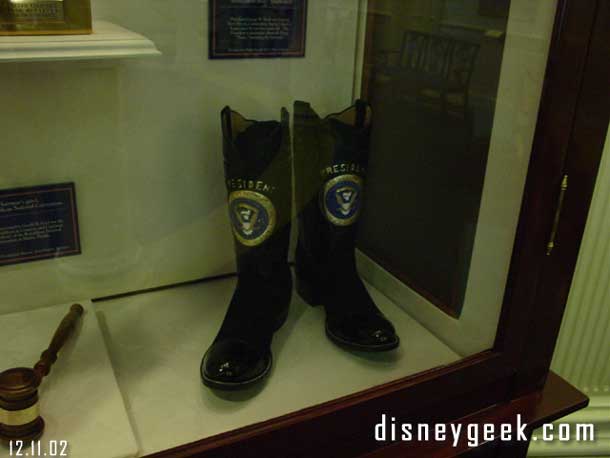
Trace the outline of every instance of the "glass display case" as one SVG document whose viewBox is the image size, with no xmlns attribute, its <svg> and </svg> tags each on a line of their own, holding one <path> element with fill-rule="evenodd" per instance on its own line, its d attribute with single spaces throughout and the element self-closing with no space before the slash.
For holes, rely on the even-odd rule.
<svg viewBox="0 0 610 458">
<path fill-rule="evenodd" d="M 31 36 L 20 33 L 0 37 L 0 159 L 0 354 L 1 370 L 34 365 L 72 303 L 81 304 L 83 313 L 65 319 L 52 344 L 31 372 L 0 373 L 0 438 L 40 442 L 40 453 L 66 448 L 73 457 L 364 456 L 395 441 L 375 440 L 374 429 L 383 414 L 416 422 L 450 421 L 540 390 L 546 381 L 595 178 L 610 103 L 599 95 L 608 66 L 601 62 L 609 11 L 597 1 L 451 0 L 185 0 L 180 2 L 91 0 L 92 34 Z M 434 456 L 431 451 L 400 451 L 380 456 Z M 596 103 L 594 122 L 582 112 Z M 586 402 L 573 394 L 572 409 Z M 14 449 L 0 448 L 0 456 L 14 455 Z"/>
</svg>

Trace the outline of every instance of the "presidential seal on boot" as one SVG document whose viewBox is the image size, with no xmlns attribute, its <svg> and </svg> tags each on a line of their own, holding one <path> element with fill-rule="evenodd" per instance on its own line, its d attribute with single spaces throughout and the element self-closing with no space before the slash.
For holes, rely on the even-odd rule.
<svg viewBox="0 0 610 458">
<path fill-rule="evenodd" d="M 287 259 L 291 216 L 292 164 L 287 111 L 283 108 L 281 122 L 271 121 L 260 122 L 249 120 L 227 107 L 221 112 L 225 176 L 228 195 L 228 208 L 234 239 L 238 272 L 237 285 L 219 332 L 203 358 L 200 371 L 203 383 L 209 387 L 228 390 L 245 388 L 264 378 L 270 371 L 272 364 L 271 343 L 274 332 L 280 328 L 287 317 L 292 288 L 292 278 Z"/>
<path fill-rule="evenodd" d="M 299 220 L 299 233 L 296 251 L 296 266 L 297 292 L 309 305 L 323 305 L 326 313 L 326 333 L 331 340 L 341 346 L 360 351 L 384 351 L 396 348 L 400 342 L 393 326 L 376 306 L 359 276 L 355 259 L 355 246 L 357 222 L 361 213 L 369 151 L 369 142 L 372 113 L 369 105 L 362 101 L 358 101 L 343 112 L 321 119 L 306 102 L 296 102 L 294 109 L 294 149 L 296 202 Z"/>
</svg>

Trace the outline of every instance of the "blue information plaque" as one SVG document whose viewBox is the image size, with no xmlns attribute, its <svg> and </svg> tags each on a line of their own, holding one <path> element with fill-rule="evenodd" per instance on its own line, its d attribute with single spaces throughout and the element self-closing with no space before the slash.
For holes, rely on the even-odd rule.
<svg viewBox="0 0 610 458">
<path fill-rule="evenodd" d="M 209 40 L 209 55 L 211 59 L 278 57 L 305 57 L 307 10 L 307 0 L 209 0 L 210 35 Z"/>
<path fill-rule="evenodd" d="M 0 190 L 0 265 L 14 264 L 44 259 L 80 254 L 81 250 L 78 223 L 75 190 L 74 183 L 57 184 L 6 190 Z"/>
</svg>

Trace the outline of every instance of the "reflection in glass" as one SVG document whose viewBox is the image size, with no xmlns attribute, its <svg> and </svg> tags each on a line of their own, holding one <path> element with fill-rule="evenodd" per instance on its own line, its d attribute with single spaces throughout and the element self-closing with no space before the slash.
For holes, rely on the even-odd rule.
<svg viewBox="0 0 610 458">
<path fill-rule="evenodd" d="M 368 213 L 363 223 L 361 246 L 364 251 L 430 301 L 453 316 L 459 316 L 463 304 L 474 242 L 493 121 L 509 6 L 490 9 L 487 2 L 462 1 L 420 2 L 373 1 L 369 13 L 375 19 L 367 37 L 370 51 L 365 60 L 365 90 L 377 115 L 373 131 L 370 176 L 371 185 L 366 206 L 375 207 L 381 218 Z"/>
</svg>

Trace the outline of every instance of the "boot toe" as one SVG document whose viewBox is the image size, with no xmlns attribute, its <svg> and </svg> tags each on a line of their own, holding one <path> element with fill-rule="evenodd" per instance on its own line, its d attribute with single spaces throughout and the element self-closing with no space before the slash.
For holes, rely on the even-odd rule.
<svg viewBox="0 0 610 458">
<path fill-rule="evenodd" d="M 386 351 L 394 349 L 398 346 L 400 341 L 391 323 L 383 317 L 363 317 L 357 318 L 338 320 L 330 320 L 327 322 L 326 329 L 327 334 L 334 342 L 354 350 L 365 351 Z"/>
<path fill-rule="evenodd" d="M 206 353 L 201 363 L 201 375 L 203 383 L 211 388 L 226 389 L 238 389 L 245 388 L 263 378 L 271 368 L 271 356 L 270 352 L 261 351 L 254 346 L 242 340 L 234 339 L 216 341 Z"/>
</svg>

